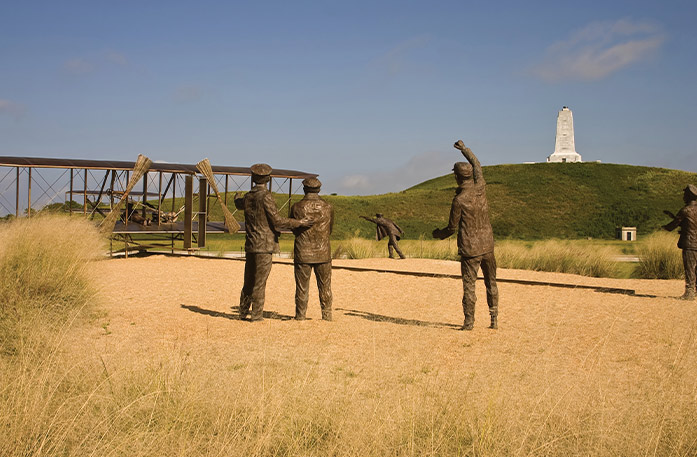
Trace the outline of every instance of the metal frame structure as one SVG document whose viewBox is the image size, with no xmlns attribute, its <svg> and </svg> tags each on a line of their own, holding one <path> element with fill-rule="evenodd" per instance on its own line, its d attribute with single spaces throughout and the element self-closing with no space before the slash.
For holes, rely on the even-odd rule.
<svg viewBox="0 0 697 457">
<path fill-rule="evenodd" d="M 153 162 L 148 171 L 129 194 L 126 209 L 114 228 L 111 238 L 111 253 L 117 253 L 166 246 L 174 250 L 175 240 L 183 240 L 183 249 L 192 250 L 194 241 L 199 249 L 205 246 L 207 233 L 229 233 L 223 222 L 207 221 L 211 199 L 210 185 L 205 177 L 197 170 L 196 165 Z M 91 219 L 98 219 L 106 215 L 123 194 L 136 162 L 0 156 L 0 215 L 30 216 L 42 208 L 58 203 L 69 215 L 80 214 Z M 214 178 L 223 198 L 224 204 L 236 212 L 230 194 L 252 187 L 250 167 L 212 166 Z M 288 195 L 280 209 L 290 211 L 291 197 L 303 189 L 300 180 L 318 175 L 294 170 L 276 169 L 272 172 L 269 189 L 277 194 Z M 114 242 L 123 242 L 124 248 L 114 251 Z M 150 213 L 152 222 L 147 225 L 135 221 L 146 221 Z M 194 193 L 194 182 L 198 179 L 198 192 Z M 166 199 L 171 205 L 164 207 Z"/>
</svg>

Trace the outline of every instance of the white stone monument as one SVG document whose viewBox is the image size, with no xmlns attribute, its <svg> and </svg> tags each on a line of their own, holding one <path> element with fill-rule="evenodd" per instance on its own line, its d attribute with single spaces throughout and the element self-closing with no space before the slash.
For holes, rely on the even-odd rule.
<svg viewBox="0 0 697 457">
<path fill-rule="evenodd" d="M 573 122 L 573 116 L 571 110 L 565 106 L 558 113 L 556 133 L 555 149 L 554 153 L 547 158 L 547 162 L 582 162 L 581 155 L 575 151 L 575 146 Z"/>
</svg>

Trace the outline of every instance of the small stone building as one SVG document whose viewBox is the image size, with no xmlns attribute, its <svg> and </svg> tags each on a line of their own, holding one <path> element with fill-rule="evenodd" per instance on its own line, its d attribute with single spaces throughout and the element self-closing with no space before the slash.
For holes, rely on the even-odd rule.
<svg viewBox="0 0 697 457">
<path fill-rule="evenodd" d="M 618 227 L 616 233 L 618 239 L 625 241 L 636 241 L 636 234 L 637 230 L 636 227 Z"/>
</svg>

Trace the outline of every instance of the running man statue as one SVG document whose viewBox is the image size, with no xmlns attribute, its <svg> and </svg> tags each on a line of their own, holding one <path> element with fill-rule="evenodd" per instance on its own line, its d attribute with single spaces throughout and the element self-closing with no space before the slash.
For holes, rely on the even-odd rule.
<svg viewBox="0 0 697 457">
<path fill-rule="evenodd" d="M 405 257 L 399 248 L 397 242 L 404 235 L 404 231 L 393 221 L 384 217 L 382 213 L 377 213 L 375 218 L 371 218 L 364 216 L 359 216 L 368 221 L 376 224 L 376 239 L 379 241 L 388 236 L 388 248 L 389 258 L 393 258 L 393 249 L 396 251 L 400 259 L 404 259 Z"/>
</svg>

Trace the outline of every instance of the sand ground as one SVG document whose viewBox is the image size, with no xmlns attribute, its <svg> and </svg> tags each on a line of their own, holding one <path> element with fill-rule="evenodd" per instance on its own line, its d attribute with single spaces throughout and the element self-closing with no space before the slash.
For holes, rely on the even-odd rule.
<svg viewBox="0 0 697 457">
<path fill-rule="evenodd" d="M 255 323 L 238 320 L 236 310 L 243 277 L 244 261 L 187 257 L 152 256 L 145 258 L 113 259 L 97 262 L 94 271 L 100 282 L 105 315 L 98 324 L 77 335 L 75 344 L 99 353 L 105 363 L 118 364 L 118 360 L 152 360 L 173 349 L 187 354 L 194 363 L 226 368 L 263 365 L 303 371 L 297 364 L 306 362 L 308 369 L 327 373 L 332 384 L 340 373 L 350 373 L 349 380 L 361 389 L 399 387 L 402 383 L 436 386 L 441 382 L 459 382 L 463 390 L 488 397 L 499 388 L 508 391 L 511 401 L 531 402 L 551 391 L 563 395 L 589 381 L 585 388 L 599 389 L 628 401 L 642 401 L 632 395 L 661 384 L 678 360 L 690 359 L 681 365 L 695 380 L 694 337 L 697 321 L 697 303 L 677 300 L 683 289 L 682 281 L 600 279 L 558 274 L 499 269 L 499 277 L 627 288 L 652 297 L 601 293 L 597 291 L 500 283 L 500 329 L 490 330 L 483 282 L 478 281 L 475 329 L 470 332 L 458 331 L 463 319 L 461 307 L 462 287 L 458 279 L 401 276 L 388 273 L 333 270 L 334 322 L 321 321 L 316 287 L 312 284 L 307 322 L 290 320 L 294 313 L 294 284 L 292 264 L 274 264 L 268 281 L 264 321 Z M 335 261 L 336 265 L 458 274 L 458 262 L 411 259 L 404 260 L 368 259 Z"/>
</svg>

